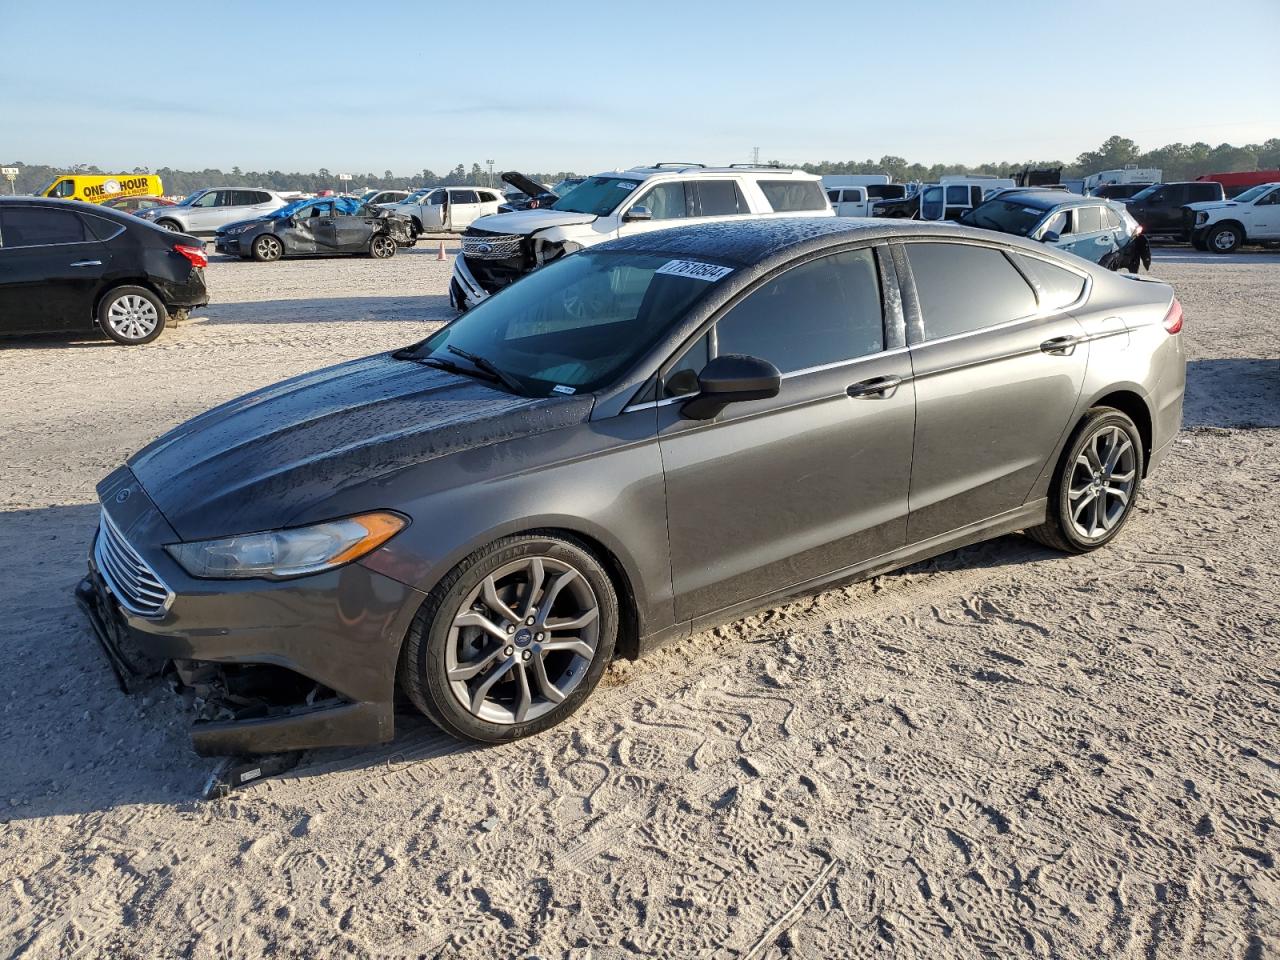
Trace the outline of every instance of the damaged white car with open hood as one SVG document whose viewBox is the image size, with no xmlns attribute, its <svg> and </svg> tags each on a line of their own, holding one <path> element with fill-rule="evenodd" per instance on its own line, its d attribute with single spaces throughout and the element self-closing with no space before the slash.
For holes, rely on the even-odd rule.
<svg viewBox="0 0 1280 960">
<path fill-rule="evenodd" d="M 462 255 L 455 258 L 450 287 L 450 304 L 464 312 L 534 269 L 577 251 L 614 238 L 696 222 L 781 216 L 834 216 L 818 176 L 794 170 L 744 164 L 715 168 L 689 163 L 660 163 L 591 176 L 546 207 L 481 217 L 463 232 Z"/>
</svg>

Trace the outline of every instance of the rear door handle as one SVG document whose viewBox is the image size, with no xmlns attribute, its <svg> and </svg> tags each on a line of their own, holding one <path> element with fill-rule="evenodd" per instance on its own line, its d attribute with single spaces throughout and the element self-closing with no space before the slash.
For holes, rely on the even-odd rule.
<svg viewBox="0 0 1280 960">
<path fill-rule="evenodd" d="M 1078 337 L 1068 335 L 1049 339 L 1040 344 L 1040 349 L 1043 353 L 1070 356 L 1080 341 Z"/>
<path fill-rule="evenodd" d="M 98 260 L 82 260 L 71 263 L 69 267 L 83 267 L 98 266 L 102 265 L 102 261 Z"/>
<path fill-rule="evenodd" d="M 846 392 L 852 398 L 887 398 L 892 396 L 903 381 L 901 377 L 894 375 L 873 378 L 855 383 L 849 386 Z"/>
</svg>

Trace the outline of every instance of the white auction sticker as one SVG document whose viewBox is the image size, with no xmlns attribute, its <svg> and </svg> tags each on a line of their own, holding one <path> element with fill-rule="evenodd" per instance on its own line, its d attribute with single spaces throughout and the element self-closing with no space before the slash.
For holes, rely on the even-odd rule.
<svg viewBox="0 0 1280 960">
<path fill-rule="evenodd" d="M 575 387 L 564 385 L 557 385 L 553 387 L 552 392 L 560 394 L 570 395 L 574 394 L 576 391 Z"/>
<path fill-rule="evenodd" d="M 733 268 L 702 262 L 682 260 L 671 260 L 655 271 L 655 274 L 679 276 L 702 280 L 709 282 L 714 282 L 733 272 Z"/>
</svg>

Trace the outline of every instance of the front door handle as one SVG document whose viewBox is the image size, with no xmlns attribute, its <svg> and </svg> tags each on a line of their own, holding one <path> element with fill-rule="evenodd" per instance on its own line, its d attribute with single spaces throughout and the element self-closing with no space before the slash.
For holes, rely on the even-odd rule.
<svg viewBox="0 0 1280 960">
<path fill-rule="evenodd" d="M 101 266 L 103 261 L 98 260 L 82 260 L 71 263 L 69 267 L 80 267 Z"/>
<path fill-rule="evenodd" d="M 1068 335 L 1049 339 L 1040 344 L 1040 350 L 1047 354 L 1070 356 L 1080 341 L 1078 337 Z"/>
<path fill-rule="evenodd" d="M 901 377 L 894 375 L 873 378 L 855 383 L 849 386 L 846 392 L 852 398 L 887 398 L 892 396 L 903 381 Z"/>
</svg>

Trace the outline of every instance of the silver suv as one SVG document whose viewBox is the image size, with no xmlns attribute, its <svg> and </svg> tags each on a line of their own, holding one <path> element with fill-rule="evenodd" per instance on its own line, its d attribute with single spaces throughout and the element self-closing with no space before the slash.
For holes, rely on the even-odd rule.
<svg viewBox="0 0 1280 960">
<path fill-rule="evenodd" d="M 276 192 L 258 188 L 207 188 L 193 193 L 177 205 L 140 211 L 137 215 L 171 231 L 196 235 L 212 235 L 221 227 L 238 221 L 257 218 L 285 206 L 288 201 Z"/>
</svg>

